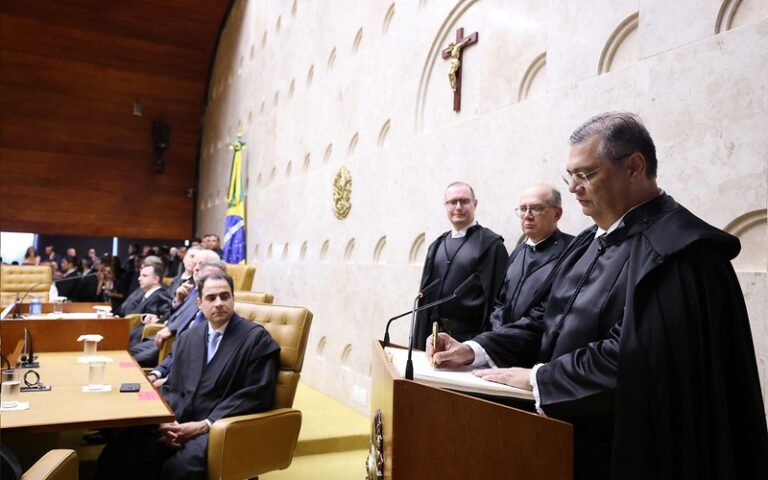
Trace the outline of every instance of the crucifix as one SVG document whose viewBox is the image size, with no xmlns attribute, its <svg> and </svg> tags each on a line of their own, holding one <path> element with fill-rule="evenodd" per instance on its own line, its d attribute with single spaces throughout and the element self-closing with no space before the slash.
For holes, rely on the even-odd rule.
<svg viewBox="0 0 768 480">
<path fill-rule="evenodd" d="M 450 63 L 449 77 L 451 88 L 454 93 L 454 99 L 453 110 L 459 113 L 461 106 L 461 78 L 462 66 L 461 64 L 463 49 L 478 42 L 478 31 L 464 38 L 464 28 L 458 28 L 456 32 L 456 38 L 455 42 L 451 42 L 442 52 L 442 58 L 445 59 L 451 58 Z"/>
</svg>

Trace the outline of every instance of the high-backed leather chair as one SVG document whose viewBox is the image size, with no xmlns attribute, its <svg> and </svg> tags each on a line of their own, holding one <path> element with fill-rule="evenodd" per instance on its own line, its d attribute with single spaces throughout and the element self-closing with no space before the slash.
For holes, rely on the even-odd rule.
<svg viewBox="0 0 768 480">
<path fill-rule="evenodd" d="M 236 302 L 249 303 L 259 303 L 272 304 L 274 298 L 272 294 L 246 291 L 235 291 L 235 298 Z M 161 363 L 169 353 L 175 341 L 175 336 L 172 336 L 164 341 L 158 352 L 158 363 Z M 164 324 L 149 324 L 144 326 L 142 333 L 142 341 L 154 335 L 166 325 Z M 137 326 L 140 320 L 140 315 L 135 316 L 135 318 L 129 315 L 125 317 L 131 320 L 130 328 Z"/>
<path fill-rule="evenodd" d="M 42 457 L 20 477 L 23 480 L 77 480 L 79 473 L 78 455 L 74 450 L 60 449 L 55 449 L 48 452 Z"/>
<path fill-rule="evenodd" d="M 208 479 L 225 480 L 251 478 L 269 471 L 284 469 L 291 464 L 301 425 L 301 412 L 292 408 L 302 366 L 313 314 L 303 307 L 235 302 L 235 312 L 242 317 L 259 323 L 265 327 L 280 346 L 280 372 L 272 410 L 256 414 L 225 418 L 217 421 L 212 425 L 209 435 L 208 456 Z"/>
<path fill-rule="evenodd" d="M 23 301 L 28 304 L 35 294 L 42 302 L 48 302 L 50 283 L 52 280 L 52 270 L 50 266 L 6 265 L 0 265 L 0 305 L 10 305 L 15 299 L 17 294 L 22 297 L 27 290 L 36 285 Z"/>
<path fill-rule="evenodd" d="M 254 292 L 241 290 L 237 290 L 234 292 L 235 300 L 236 302 L 251 303 L 263 303 L 272 304 L 274 300 L 274 296 L 272 294 L 261 292 Z"/>
<path fill-rule="evenodd" d="M 256 271 L 256 265 L 240 264 L 231 264 L 227 263 L 227 273 L 233 278 L 234 288 L 235 291 L 241 290 L 250 291 Z"/>
</svg>

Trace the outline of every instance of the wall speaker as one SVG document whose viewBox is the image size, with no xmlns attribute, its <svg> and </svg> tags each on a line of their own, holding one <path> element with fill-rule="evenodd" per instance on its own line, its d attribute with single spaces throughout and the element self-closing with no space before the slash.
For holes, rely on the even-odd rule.
<svg viewBox="0 0 768 480">
<path fill-rule="evenodd" d="M 154 161 L 155 173 L 160 174 L 164 173 L 165 169 L 165 163 L 163 157 L 163 153 L 170 147 L 170 127 L 167 125 L 157 121 L 152 124 L 153 147 L 156 154 L 156 156 Z"/>
</svg>

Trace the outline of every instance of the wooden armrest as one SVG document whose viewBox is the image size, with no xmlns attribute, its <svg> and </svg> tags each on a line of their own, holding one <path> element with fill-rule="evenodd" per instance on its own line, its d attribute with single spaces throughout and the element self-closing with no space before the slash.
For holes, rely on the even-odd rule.
<svg viewBox="0 0 768 480">
<path fill-rule="evenodd" d="M 148 324 L 144 326 L 142 333 L 142 340 L 153 336 L 159 331 L 166 326 L 164 323 L 156 323 L 154 324 Z"/>
<path fill-rule="evenodd" d="M 302 416 L 299 410 L 284 408 L 260 413 L 220 419 L 212 425 L 209 433 L 208 456 L 208 479 L 239 479 L 253 477 L 269 471 L 284 469 L 290 465 L 297 442 L 300 429 Z"/>
<path fill-rule="evenodd" d="M 78 469 L 79 469 L 77 453 L 73 450 L 63 449 L 56 449 L 48 452 L 41 458 L 28 470 L 21 476 L 21 480 L 45 479 L 54 480 L 74 480 L 78 478 Z"/>
</svg>

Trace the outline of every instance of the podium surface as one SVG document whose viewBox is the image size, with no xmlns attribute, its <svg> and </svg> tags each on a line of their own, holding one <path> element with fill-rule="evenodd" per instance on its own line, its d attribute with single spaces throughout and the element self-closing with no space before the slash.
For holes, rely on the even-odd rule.
<svg viewBox="0 0 768 480">
<path fill-rule="evenodd" d="M 376 413 L 380 411 L 382 443 L 383 479 L 434 478 L 513 478 L 544 480 L 553 479 L 571 479 L 573 475 L 573 432 L 570 424 L 471 396 L 405 379 L 398 374 L 379 341 L 373 344 L 371 418 L 375 421 Z"/>
</svg>

